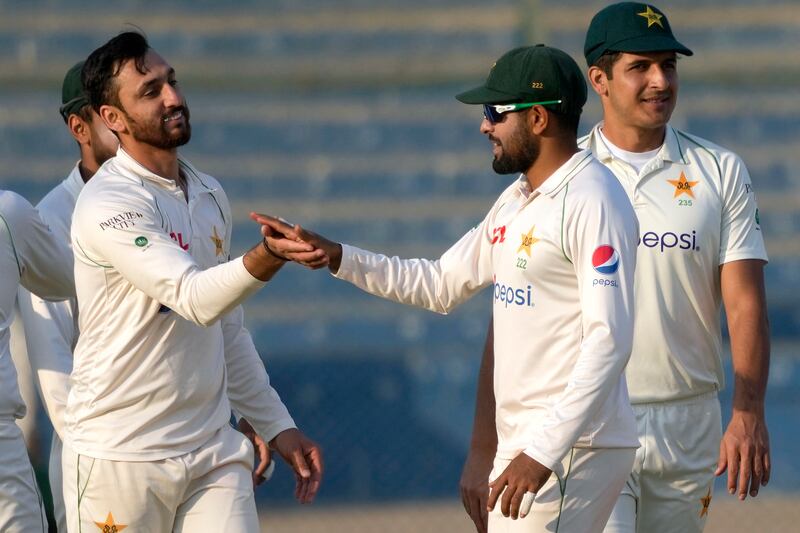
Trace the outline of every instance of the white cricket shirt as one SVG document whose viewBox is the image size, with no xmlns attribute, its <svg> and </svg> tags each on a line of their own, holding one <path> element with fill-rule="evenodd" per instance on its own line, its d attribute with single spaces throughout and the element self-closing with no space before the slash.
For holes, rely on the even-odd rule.
<svg viewBox="0 0 800 533">
<path fill-rule="evenodd" d="M 69 386 L 69 377 L 72 367 L 72 352 L 78 340 L 77 303 L 75 297 L 60 301 L 47 301 L 20 287 L 18 296 L 19 310 L 18 318 L 24 325 L 25 343 L 33 377 L 48 415 L 57 434 L 62 437 L 64 414 Z M 76 202 L 84 183 L 77 163 L 68 176 L 44 196 L 37 206 L 40 216 L 58 239 L 68 245 L 70 251 L 67 262 L 59 266 L 62 269 L 73 271 L 73 259 L 70 242 L 70 226 Z"/>
<path fill-rule="evenodd" d="M 437 260 L 391 258 L 344 245 L 341 266 L 336 275 L 375 295 L 445 314 L 487 285 L 494 287 L 494 386 L 499 458 L 511 459 L 522 451 L 558 473 L 561 459 L 572 447 L 638 447 L 638 440 L 622 372 L 630 354 L 633 324 L 632 309 L 637 225 L 635 216 L 622 188 L 613 176 L 585 150 L 576 154 L 533 192 L 524 175 L 503 192 L 482 223 L 464 236 Z"/>
<path fill-rule="evenodd" d="M 108 460 L 151 461 L 183 454 L 199 447 L 229 420 L 230 408 L 226 392 L 226 362 L 223 352 L 225 346 L 237 347 L 235 361 L 227 360 L 233 382 L 254 369 L 255 347 L 241 324 L 240 302 L 265 284 L 248 274 L 240 257 L 229 262 L 231 216 L 227 198 L 216 180 L 195 170 L 187 161 L 178 160 L 188 185 L 188 204 L 181 189 L 172 181 L 149 172 L 120 148 L 116 156 L 105 163 L 80 194 L 72 223 L 76 289 L 80 310 L 80 330 L 66 411 L 65 440 L 78 453 Z M 295 425 L 267 380 L 262 364 L 254 378 L 262 385 L 239 391 L 240 411 L 266 440 Z"/>
<path fill-rule="evenodd" d="M 0 419 L 21 418 L 25 415 L 25 406 L 19 393 L 16 370 L 12 361 L 9 349 L 9 327 L 14 317 L 14 306 L 20 285 L 45 298 L 66 298 L 74 295 L 73 270 L 58 268 L 69 261 L 69 250 L 67 244 L 56 237 L 41 220 L 36 210 L 27 200 L 10 191 L 0 191 L 0 270 L 3 274 L 0 284 Z"/>
<path fill-rule="evenodd" d="M 579 144 L 590 149 L 598 159 L 613 171 L 633 204 L 639 221 L 640 234 L 635 282 L 636 316 L 633 353 L 626 372 L 632 403 L 643 403 L 681 399 L 720 389 L 723 384 L 720 320 L 721 297 L 719 267 L 726 262 L 747 259 L 768 260 L 759 224 L 755 193 L 746 167 L 736 154 L 702 139 L 668 127 L 664 143 L 655 158 L 637 173 L 630 165 L 616 157 L 600 137 L 598 124 Z"/>
</svg>

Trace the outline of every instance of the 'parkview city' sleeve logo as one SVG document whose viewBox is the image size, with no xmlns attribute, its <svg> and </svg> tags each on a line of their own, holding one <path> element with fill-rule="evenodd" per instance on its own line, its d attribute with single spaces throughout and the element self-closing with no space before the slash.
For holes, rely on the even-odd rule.
<svg viewBox="0 0 800 533">
<path fill-rule="evenodd" d="M 99 223 L 99 226 L 103 232 L 108 229 L 117 229 L 119 230 L 134 227 L 137 219 L 143 218 L 143 214 L 136 212 L 123 212 L 109 218 L 109 219 Z"/>
</svg>

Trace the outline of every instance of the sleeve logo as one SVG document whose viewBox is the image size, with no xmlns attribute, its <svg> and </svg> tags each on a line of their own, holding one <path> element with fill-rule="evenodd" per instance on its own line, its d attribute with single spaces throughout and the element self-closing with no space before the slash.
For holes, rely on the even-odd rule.
<svg viewBox="0 0 800 533">
<path fill-rule="evenodd" d="M 619 264 L 619 255 L 613 247 L 609 245 L 601 245 L 596 248 L 592 256 L 592 265 L 596 272 L 603 275 L 609 275 L 613 274 L 618 270 Z"/>
<path fill-rule="evenodd" d="M 144 247 L 148 244 L 148 240 L 145 236 L 140 236 L 136 238 L 134 242 L 136 246 L 140 247 Z"/>
</svg>

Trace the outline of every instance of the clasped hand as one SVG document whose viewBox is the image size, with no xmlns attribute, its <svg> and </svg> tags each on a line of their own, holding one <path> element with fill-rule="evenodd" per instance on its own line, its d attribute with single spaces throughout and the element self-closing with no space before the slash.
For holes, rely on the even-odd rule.
<svg viewBox="0 0 800 533">
<path fill-rule="evenodd" d="M 252 212 L 250 218 L 261 225 L 261 233 L 270 252 L 285 260 L 295 262 L 311 269 L 317 269 L 327 266 L 334 272 L 338 271 L 341 258 L 341 245 L 311 231 L 302 228 L 299 224 L 293 225 L 278 217 Z"/>
</svg>

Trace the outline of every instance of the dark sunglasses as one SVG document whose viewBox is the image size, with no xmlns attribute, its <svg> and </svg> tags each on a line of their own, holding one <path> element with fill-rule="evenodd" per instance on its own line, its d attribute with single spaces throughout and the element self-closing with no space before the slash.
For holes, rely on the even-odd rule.
<svg viewBox="0 0 800 533">
<path fill-rule="evenodd" d="M 503 119 L 502 115 L 509 112 L 516 111 L 532 107 L 536 105 L 545 105 L 558 104 L 562 102 L 562 100 L 551 100 L 547 101 L 528 103 L 502 104 L 497 105 L 483 104 L 483 110 L 484 116 L 492 125 L 502 121 Z"/>
</svg>

